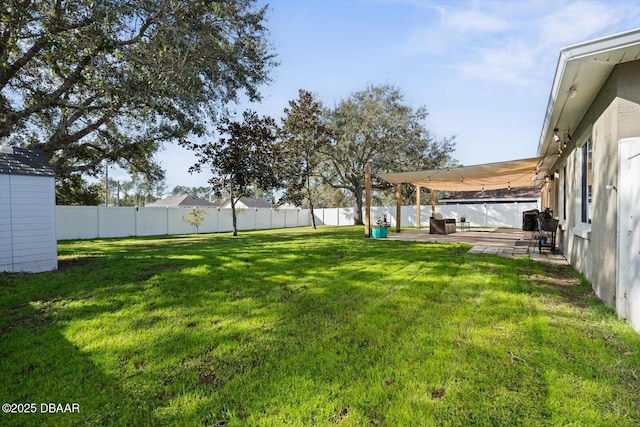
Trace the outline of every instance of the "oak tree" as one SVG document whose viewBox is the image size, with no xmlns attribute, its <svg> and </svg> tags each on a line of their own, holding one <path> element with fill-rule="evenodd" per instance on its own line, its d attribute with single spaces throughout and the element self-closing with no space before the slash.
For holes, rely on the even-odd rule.
<svg viewBox="0 0 640 427">
<path fill-rule="evenodd" d="M 454 146 L 453 137 L 437 140 L 431 134 L 424 123 L 427 116 L 426 107 L 413 108 L 405 104 L 403 94 L 399 89 L 389 85 L 368 86 L 365 90 L 353 93 L 349 98 L 340 102 L 331 113 L 331 129 L 333 137 L 324 153 L 323 180 L 334 187 L 346 190 L 352 194 L 355 202 L 354 224 L 362 224 L 362 210 L 365 185 L 365 171 L 368 164 L 374 172 L 381 173 L 433 168 L 446 165 L 450 161 Z M 373 176 L 372 187 L 379 189 L 389 188 L 389 184 Z"/>
<path fill-rule="evenodd" d="M 79 174 L 96 174 L 103 160 L 118 164 L 132 172 L 159 176 L 161 171 L 153 156 L 164 143 L 202 136 L 210 120 L 223 114 L 227 103 L 238 100 L 243 93 L 251 100 L 260 100 L 258 88 L 269 80 L 269 72 L 276 64 L 267 39 L 268 31 L 264 25 L 266 6 L 257 6 L 256 0 L 196 1 L 166 0 L 3 0 L 0 4 L 0 142 L 42 148 L 52 163 L 59 178 L 70 184 L 79 182 L 68 177 Z"/>
</svg>

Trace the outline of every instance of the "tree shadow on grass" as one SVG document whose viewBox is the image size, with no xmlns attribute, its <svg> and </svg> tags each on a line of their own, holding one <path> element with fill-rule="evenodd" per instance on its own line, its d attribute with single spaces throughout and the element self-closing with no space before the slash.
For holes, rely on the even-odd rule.
<svg viewBox="0 0 640 427">
<path fill-rule="evenodd" d="M 539 294 L 562 299 L 553 288 L 522 277 L 548 274 L 535 265 L 522 261 L 467 254 L 464 246 L 363 241 L 359 232 L 329 230 L 317 235 L 292 230 L 284 233 L 247 233 L 236 239 L 228 236 L 202 236 L 186 239 L 128 239 L 103 242 L 104 250 L 87 248 L 94 258 L 60 273 L 35 275 L 36 280 L 12 279 L 0 292 L 11 295 L 10 303 L 0 304 L 4 315 L 22 320 L 2 331 L 15 346 L 2 348 L 13 359 L 28 359 L 30 349 L 44 343 L 35 376 L 28 373 L 31 382 L 13 387 L 13 392 L 25 396 L 38 378 L 48 385 L 43 389 L 62 399 L 76 382 L 76 367 L 87 367 L 78 390 L 90 396 L 89 386 L 102 385 L 101 392 L 84 415 L 97 420 L 132 420 L 130 424 L 203 424 L 216 425 L 252 423 L 331 424 L 347 418 L 355 424 L 397 423 L 403 410 L 411 415 L 434 413 L 443 408 L 459 414 L 462 403 L 448 400 L 463 391 L 452 372 L 491 373 L 491 364 L 475 365 L 473 355 L 492 357 L 492 342 L 476 342 L 473 336 L 494 333 L 493 339 L 501 339 L 492 326 L 515 328 L 524 319 L 521 331 L 526 337 L 533 328 L 525 320 L 545 314 L 545 307 L 526 299 Z M 508 319 L 501 318 L 502 305 L 511 302 L 509 295 L 522 299 L 522 310 L 513 315 L 513 307 L 504 307 L 510 314 Z M 39 366 L 52 354 L 70 355 L 45 370 Z M 3 374 L 12 381 L 21 378 L 25 365 Z M 529 378 L 519 372 L 508 380 L 517 388 Z M 420 397 L 419 389 L 428 399 L 407 409 L 408 401 Z M 472 377 L 463 385 L 472 387 L 481 383 Z M 504 416 L 518 413 L 503 404 Z M 40 325 L 34 334 L 24 325 Z M 476 315 L 477 310 L 490 312 L 482 319 Z M 543 421 L 549 411 L 537 409 Z M 527 360 L 529 354 L 513 353 Z M 54 320 L 41 326 L 41 319 Z M 130 404 L 117 404 L 128 397 Z M 108 409 L 115 415 L 106 419 Z M 545 345 L 533 338 L 534 345 Z M 477 412 L 487 408 L 478 404 Z"/>
<path fill-rule="evenodd" d="M 19 404 L 35 404 L 35 413 L 0 413 L 0 426 L 23 426 L 100 425 L 151 424 L 151 414 L 143 400 L 139 400 L 123 389 L 121 378 L 108 375 L 92 359 L 91 355 L 69 341 L 65 336 L 65 327 L 54 322 L 43 322 L 39 319 L 47 315 L 34 307 L 22 313 L 23 320 L 2 331 L 0 346 L 0 401 Z M 52 412 L 50 404 L 55 404 L 55 408 L 62 408 L 62 412 Z"/>
</svg>

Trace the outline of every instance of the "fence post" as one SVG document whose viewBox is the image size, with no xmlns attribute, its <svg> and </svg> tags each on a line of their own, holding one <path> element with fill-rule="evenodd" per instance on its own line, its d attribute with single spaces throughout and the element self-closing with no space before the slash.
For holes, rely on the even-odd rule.
<svg viewBox="0 0 640 427">
<path fill-rule="evenodd" d="M 485 216 L 484 225 L 486 228 L 488 225 L 488 210 L 487 203 L 484 203 L 485 212 Z"/>
<path fill-rule="evenodd" d="M 101 238 L 103 233 L 102 227 L 102 223 L 101 219 L 102 215 L 101 213 L 102 207 L 100 206 L 98 206 L 97 215 L 98 228 L 97 226 L 98 234 L 97 238 Z"/>
<path fill-rule="evenodd" d="M 400 233 L 401 229 L 401 219 L 402 211 L 401 213 L 402 199 L 402 185 L 403 184 L 399 183 L 397 184 L 396 193 L 396 232 Z"/>
</svg>

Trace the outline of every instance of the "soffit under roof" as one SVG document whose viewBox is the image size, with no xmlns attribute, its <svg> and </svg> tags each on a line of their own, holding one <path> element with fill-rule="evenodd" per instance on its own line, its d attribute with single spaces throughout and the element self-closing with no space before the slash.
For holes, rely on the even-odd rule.
<svg viewBox="0 0 640 427">
<path fill-rule="evenodd" d="M 554 129 L 559 129 L 561 138 L 565 132 L 570 132 L 576 128 L 613 70 L 616 65 L 640 59 L 640 29 L 630 31 L 571 46 L 561 50 L 542 128 L 538 149 L 538 155 L 546 158 L 544 163 L 543 170 L 551 167 L 557 158 L 558 146 L 554 139 Z"/>
</svg>

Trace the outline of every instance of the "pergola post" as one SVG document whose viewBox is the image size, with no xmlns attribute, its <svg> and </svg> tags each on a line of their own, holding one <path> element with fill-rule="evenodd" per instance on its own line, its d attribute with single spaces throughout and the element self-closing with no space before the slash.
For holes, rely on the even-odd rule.
<svg viewBox="0 0 640 427">
<path fill-rule="evenodd" d="M 370 230 L 371 231 L 370 223 L 371 201 L 371 175 L 370 166 L 367 166 L 365 173 L 365 215 L 364 220 L 365 234 L 365 238 L 371 238 Z"/>
<path fill-rule="evenodd" d="M 435 190 L 431 189 L 431 211 L 432 213 L 431 215 L 432 217 L 435 212 L 435 202 L 436 204 L 435 197 Z"/>
<path fill-rule="evenodd" d="M 396 208 L 396 232 L 400 232 L 401 226 L 401 217 L 402 195 L 402 184 L 398 182 L 396 192 L 397 203 Z"/>
<path fill-rule="evenodd" d="M 421 214 L 420 210 L 421 206 L 421 186 L 417 186 L 416 189 L 417 189 L 416 204 L 416 223 L 417 229 L 421 229 Z"/>
</svg>

